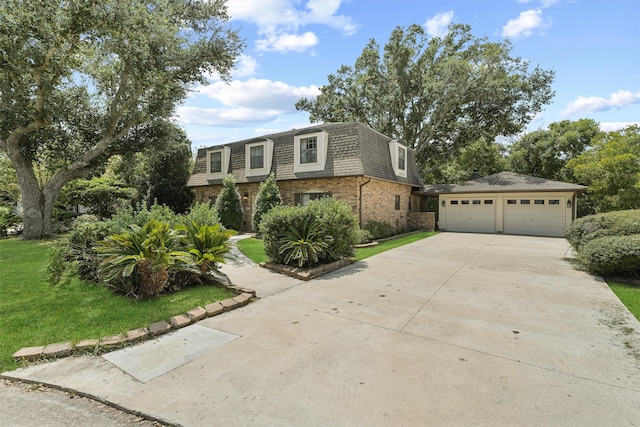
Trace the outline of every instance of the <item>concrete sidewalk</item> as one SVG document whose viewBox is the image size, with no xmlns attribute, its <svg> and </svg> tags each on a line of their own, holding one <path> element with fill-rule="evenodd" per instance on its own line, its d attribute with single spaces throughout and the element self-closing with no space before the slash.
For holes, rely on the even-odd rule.
<svg viewBox="0 0 640 427">
<path fill-rule="evenodd" d="M 638 425 L 640 409 L 640 325 L 600 279 L 575 270 L 563 259 L 568 249 L 566 240 L 515 236 L 445 233 L 384 253 L 309 282 L 301 282 L 246 263 L 243 258 L 223 268 L 237 285 L 254 288 L 263 298 L 245 307 L 200 322 L 196 325 L 237 337 L 170 371 L 142 383 L 102 357 L 70 358 L 9 372 L 5 376 L 46 383 L 78 391 L 107 402 L 147 414 L 173 424 L 189 426 L 226 425 L 356 426 L 467 425 Z M 163 363 L 157 354 L 149 363 Z"/>
</svg>

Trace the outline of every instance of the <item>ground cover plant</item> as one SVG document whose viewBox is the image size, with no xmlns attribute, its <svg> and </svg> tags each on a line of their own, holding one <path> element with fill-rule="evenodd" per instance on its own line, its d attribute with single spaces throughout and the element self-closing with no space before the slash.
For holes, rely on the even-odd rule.
<svg viewBox="0 0 640 427">
<path fill-rule="evenodd" d="M 112 292 L 104 286 L 90 285 L 73 276 L 67 276 L 58 286 L 50 286 L 44 279 L 44 272 L 52 247 L 56 245 L 56 241 L 24 241 L 16 239 L 2 239 L 0 244 L 0 332 L 0 372 L 14 369 L 18 367 L 10 355 L 22 347 L 37 346 L 66 341 L 76 342 L 83 339 L 96 339 L 121 333 L 181 314 L 195 307 L 235 296 L 231 291 L 217 286 L 199 286 L 147 300 L 133 300 Z"/>
</svg>

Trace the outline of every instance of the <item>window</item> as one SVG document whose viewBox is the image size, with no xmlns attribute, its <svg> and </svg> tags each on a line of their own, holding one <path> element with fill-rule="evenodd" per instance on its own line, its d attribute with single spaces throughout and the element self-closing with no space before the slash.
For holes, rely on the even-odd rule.
<svg viewBox="0 0 640 427">
<path fill-rule="evenodd" d="M 514 205 L 518 202 L 516 200 L 512 199 L 508 199 L 507 202 L 508 205 Z"/>
<path fill-rule="evenodd" d="M 544 205 L 544 200 L 540 199 L 536 199 L 534 202 L 535 205 Z"/>
<path fill-rule="evenodd" d="M 412 198 L 411 195 L 408 199 L 408 211 L 412 211 Z"/>
<path fill-rule="evenodd" d="M 491 205 L 493 204 L 493 200 L 489 199 L 485 200 L 484 199 L 484 204 L 487 205 Z"/>
<path fill-rule="evenodd" d="M 210 170 L 209 168 L 210 173 L 221 173 L 222 171 L 222 153 L 221 151 L 217 151 L 215 152 L 211 152 L 210 155 Z"/>
<path fill-rule="evenodd" d="M 548 204 L 551 205 L 559 205 L 559 200 L 557 199 L 551 199 L 553 200 L 549 200 Z"/>
<path fill-rule="evenodd" d="M 473 200 L 472 203 L 474 205 L 479 205 L 481 204 L 481 200 Z"/>
<path fill-rule="evenodd" d="M 264 146 L 260 145 L 250 147 L 250 169 L 260 169 L 264 167 Z"/>
<path fill-rule="evenodd" d="M 222 179 L 228 174 L 230 161 L 231 148 L 227 147 L 217 147 L 207 151 L 207 172 L 209 179 Z"/>
<path fill-rule="evenodd" d="M 520 200 L 520 204 L 523 205 L 528 205 L 530 204 L 530 200 L 522 199 L 524 200 Z"/>
<path fill-rule="evenodd" d="M 402 171 L 406 170 L 406 148 L 403 147 L 399 147 L 398 152 L 398 170 Z"/>
<path fill-rule="evenodd" d="M 317 137 L 311 137 L 309 138 L 304 138 L 300 140 L 300 163 L 303 164 L 317 163 Z"/>
<path fill-rule="evenodd" d="M 308 172 L 313 171 L 321 171 L 325 169 L 328 147 L 328 133 L 320 130 L 311 131 L 307 130 L 302 133 L 294 136 L 294 173 Z"/>
<path fill-rule="evenodd" d="M 394 141 L 389 142 L 389 147 L 392 167 L 396 176 L 407 178 L 407 147 L 403 144 L 396 140 L 392 140 Z"/>
<path fill-rule="evenodd" d="M 401 199 L 400 195 L 395 195 L 395 210 L 400 210 L 400 207 Z"/>
<path fill-rule="evenodd" d="M 306 205 L 309 201 L 314 200 L 318 200 L 324 198 L 332 197 L 332 193 L 328 192 L 316 192 L 294 193 L 295 205 Z"/>
<path fill-rule="evenodd" d="M 461 203 L 463 205 L 469 205 L 469 200 L 462 200 Z"/>
<path fill-rule="evenodd" d="M 245 145 L 245 167 L 246 177 L 255 176 L 268 175 L 271 171 L 273 152 L 274 143 L 272 140 L 265 138 L 259 138 L 251 141 Z"/>
<path fill-rule="evenodd" d="M 451 200 L 450 203 L 452 205 L 458 205 L 459 201 L 458 203 L 458 200 Z"/>
</svg>

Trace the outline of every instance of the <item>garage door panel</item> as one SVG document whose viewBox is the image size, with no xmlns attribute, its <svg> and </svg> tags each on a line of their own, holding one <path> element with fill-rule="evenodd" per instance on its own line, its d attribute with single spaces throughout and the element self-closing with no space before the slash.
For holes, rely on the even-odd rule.
<svg viewBox="0 0 640 427">
<path fill-rule="evenodd" d="M 504 233 L 509 234 L 517 234 L 562 237 L 564 234 L 564 212 L 565 198 L 553 198 L 509 199 L 505 200 L 504 211 Z M 528 199 L 529 203 L 522 203 L 527 201 Z"/>
<path fill-rule="evenodd" d="M 495 200 L 491 199 L 459 199 L 449 201 L 448 209 L 447 228 L 450 231 L 469 232 L 496 233 L 496 215 Z"/>
</svg>

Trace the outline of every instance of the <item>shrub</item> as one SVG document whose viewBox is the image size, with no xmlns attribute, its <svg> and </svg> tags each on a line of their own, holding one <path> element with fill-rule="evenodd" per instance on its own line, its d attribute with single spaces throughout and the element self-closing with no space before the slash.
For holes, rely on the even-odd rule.
<svg viewBox="0 0 640 427">
<path fill-rule="evenodd" d="M 12 213 L 10 209 L 4 207 L 0 207 L 0 236 L 7 236 L 7 229 L 11 227 L 15 227 L 17 225 L 22 222 L 22 218 Z"/>
<path fill-rule="evenodd" d="M 584 246 L 592 240 L 606 236 L 622 236 L 636 234 L 640 234 L 640 208 L 635 210 L 617 211 L 592 215 L 577 219 L 573 221 L 566 233 L 565 236 L 569 243 L 578 251 Z"/>
<path fill-rule="evenodd" d="M 102 260 L 99 266 L 99 272 L 110 288 L 136 298 L 147 298 L 156 296 L 163 292 L 169 283 L 170 279 L 170 273 L 177 272 L 199 273 L 194 257 L 184 250 L 180 233 L 176 230 L 170 228 L 169 224 L 152 219 L 142 227 L 135 225 L 131 225 L 129 230 L 122 233 L 109 236 L 97 245 L 96 249 Z"/>
<path fill-rule="evenodd" d="M 221 224 L 226 228 L 236 230 L 241 230 L 243 226 L 243 216 L 240 195 L 235 185 L 235 179 L 230 173 L 223 181 L 223 187 L 220 194 L 216 200 L 215 207 L 220 219 Z"/>
<path fill-rule="evenodd" d="M 380 239 L 390 237 L 398 234 L 398 230 L 393 226 L 387 222 L 374 220 L 369 220 L 364 225 L 363 229 L 368 231 L 372 239 Z"/>
<path fill-rule="evenodd" d="M 307 259 L 314 263 L 327 263 L 353 255 L 353 246 L 358 242 L 358 234 L 357 219 L 347 204 L 330 198 L 312 201 L 304 206 L 279 206 L 272 209 L 263 217 L 260 228 L 263 238 L 265 251 L 272 262 L 287 264 L 287 257 L 290 263 L 299 264 L 299 259 L 305 258 L 301 251 L 307 251 Z M 288 256 L 294 249 L 299 252 L 300 256 Z M 315 245 L 310 242 L 326 242 L 326 248 L 323 243 Z M 302 240 L 297 249 L 294 241 Z M 310 227 L 313 222 L 317 223 L 317 229 Z M 313 255 L 314 251 L 318 253 L 317 261 Z M 297 228 L 296 232 L 290 227 Z M 288 246 L 286 250 L 281 249 Z"/>
<path fill-rule="evenodd" d="M 203 225 L 214 225 L 220 223 L 220 221 L 216 209 L 208 203 L 197 203 L 192 206 L 189 212 L 179 217 L 178 222 L 185 226 L 194 222 Z"/>
<path fill-rule="evenodd" d="M 604 275 L 612 275 L 635 276 L 640 275 L 640 234 L 635 234 L 626 236 L 606 236 L 590 240 L 583 246 L 578 254 L 578 258 L 587 271 L 593 274 Z"/>
<path fill-rule="evenodd" d="M 151 219 L 161 222 L 166 222 L 173 225 L 179 221 L 179 216 L 168 207 L 155 203 L 149 208 L 145 202 L 141 202 L 136 208 L 128 207 L 120 210 L 112 217 L 108 221 L 113 233 L 118 233 L 128 229 L 132 224 L 141 227 L 148 223 Z"/>
<path fill-rule="evenodd" d="M 252 219 L 252 229 L 259 232 L 259 227 L 262 220 L 262 217 L 274 207 L 282 204 L 282 198 L 276 183 L 275 176 L 272 172 L 266 180 L 260 184 L 259 190 L 257 195 L 256 204 Z"/>
</svg>

